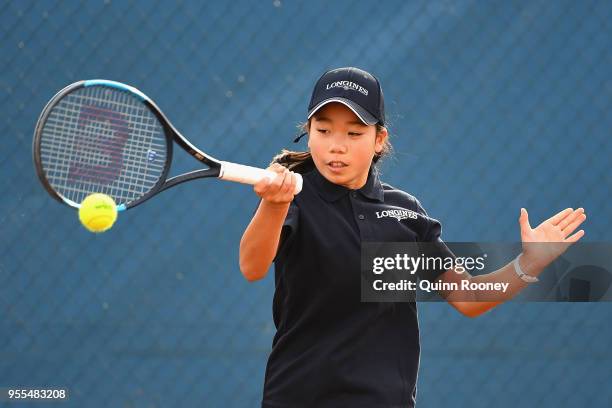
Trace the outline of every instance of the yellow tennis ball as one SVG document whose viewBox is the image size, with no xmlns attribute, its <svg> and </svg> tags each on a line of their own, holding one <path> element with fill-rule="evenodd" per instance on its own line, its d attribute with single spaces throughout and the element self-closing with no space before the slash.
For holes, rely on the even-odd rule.
<svg viewBox="0 0 612 408">
<path fill-rule="evenodd" d="M 79 209 L 79 219 L 85 228 L 92 232 L 98 233 L 106 231 L 112 227 L 117 218 L 117 208 L 113 199 L 107 195 L 99 193 L 95 193 L 88 196 L 83 200 Z"/>
</svg>

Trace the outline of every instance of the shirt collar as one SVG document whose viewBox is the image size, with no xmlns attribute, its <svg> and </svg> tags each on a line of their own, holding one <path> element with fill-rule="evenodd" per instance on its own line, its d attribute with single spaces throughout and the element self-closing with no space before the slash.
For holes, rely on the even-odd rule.
<svg viewBox="0 0 612 408">
<path fill-rule="evenodd" d="M 326 179 L 315 167 L 313 171 L 313 178 L 319 194 L 324 200 L 332 202 L 336 201 L 343 197 L 351 191 L 356 191 L 367 198 L 381 202 L 384 202 L 384 193 L 377 169 L 373 166 L 371 166 L 366 183 L 363 187 L 357 190 L 352 190 L 340 185 L 335 184 Z"/>
</svg>

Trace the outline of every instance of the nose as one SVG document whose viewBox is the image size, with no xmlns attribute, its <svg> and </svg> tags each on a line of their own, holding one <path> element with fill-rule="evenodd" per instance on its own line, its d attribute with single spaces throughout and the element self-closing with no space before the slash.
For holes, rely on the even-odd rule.
<svg viewBox="0 0 612 408">
<path fill-rule="evenodd" d="M 346 153 L 347 151 L 347 146 L 344 138 L 340 135 L 336 134 L 331 139 L 331 143 L 329 147 L 330 154 L 331 153 Z"/>
</svg>

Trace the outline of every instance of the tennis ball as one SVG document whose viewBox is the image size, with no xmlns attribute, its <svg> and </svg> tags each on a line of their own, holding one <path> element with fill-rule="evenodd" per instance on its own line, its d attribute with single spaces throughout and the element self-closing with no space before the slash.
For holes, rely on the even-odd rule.
<svg viewBox="0 0 612 408">
<path fill-rule="evenodd" d="M 117 218 L 117 208 L 113 199 L 107 195 L 99 193 L 93 193 L 95 194 L 88 195 L 81 203 L 79 210 L 79 218 L 84 227 L 90 231 L 96 233 L 104 232 L 112 227 Z"/>
</svg>

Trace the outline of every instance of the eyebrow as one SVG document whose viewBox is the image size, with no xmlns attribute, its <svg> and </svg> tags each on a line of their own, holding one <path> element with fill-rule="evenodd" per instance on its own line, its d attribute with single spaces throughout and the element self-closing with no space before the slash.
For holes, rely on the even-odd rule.
<svg viewBox="0 0 612 408">
<path fill-rule="evenodd" d="M 315 116 L 316 121 L 321 122 L 327 122 L 331 123 L 333 121 L 327 117 L 323 116 Z M 351 121 L 345 122 L 348 124 L 354 125 L 367 126 L 362 122 L 358 120 L 356 121 Z"/>
</svg>

